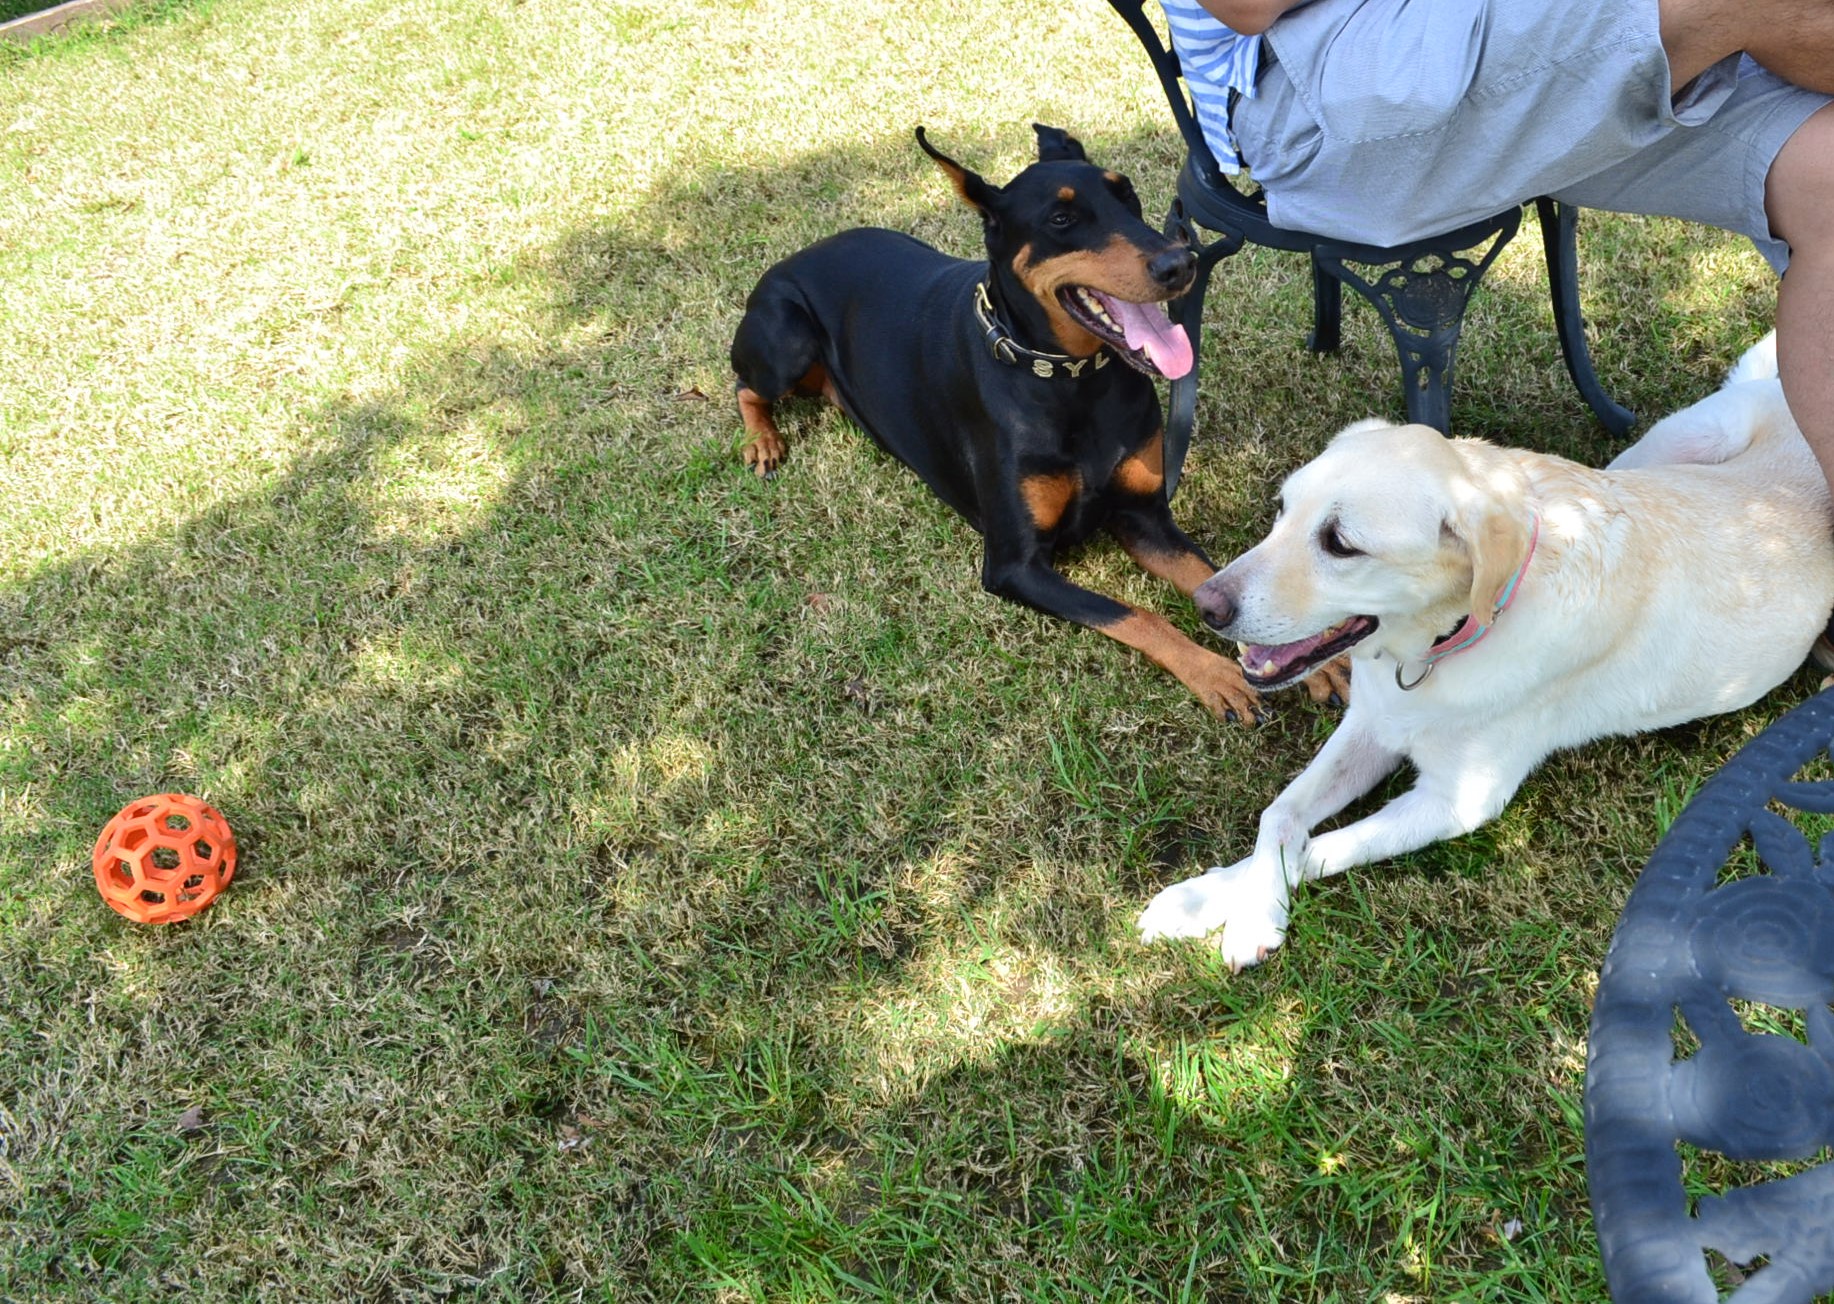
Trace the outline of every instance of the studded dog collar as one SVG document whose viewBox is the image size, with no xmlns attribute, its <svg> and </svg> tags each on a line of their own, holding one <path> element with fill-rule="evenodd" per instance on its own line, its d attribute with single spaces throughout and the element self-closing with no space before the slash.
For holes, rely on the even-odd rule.
<svg viewBox="0 0 1834 1304">
<path fill-rule="evenodd" d="M 1034 376 L 1046 379 L 1062 376 L 1072 379 L 1078 378 L 1087 370 L 1099 371 L 1109 364 L 1111 356 L 1105 347 L 1091 357 L 1075 358 L 1068 355 L 1037 351 L 1018 344 L 1008 328 L 996 317 L 985 281 L 977 284 L 975 298 L 975 312 L 993 357 L 1003 364 L 1016 366 L 1027 365 Z"/>
</svg>

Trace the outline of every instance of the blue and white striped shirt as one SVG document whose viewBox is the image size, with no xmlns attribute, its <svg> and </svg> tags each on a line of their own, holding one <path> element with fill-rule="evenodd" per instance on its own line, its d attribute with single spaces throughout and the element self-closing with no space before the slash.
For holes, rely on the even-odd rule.
<svg viewBox="0 0 1834 1304">
<path fill-rule="evenodd" d="M 1241 171 L 1242 163 L 1236 141 L 1229 127 L 1229 102 L 1231 89 L 1251 98 L 1255 93 L 1255 78 L 1259 65 L 1261 38 L 1235 32 L 1203 9 L 1197 0 L 1160 0 L 1167 18 L 1173 47 L 1178 56 L 1199 124 L 1220 166 L 1231 175 Z"/>
</svg>

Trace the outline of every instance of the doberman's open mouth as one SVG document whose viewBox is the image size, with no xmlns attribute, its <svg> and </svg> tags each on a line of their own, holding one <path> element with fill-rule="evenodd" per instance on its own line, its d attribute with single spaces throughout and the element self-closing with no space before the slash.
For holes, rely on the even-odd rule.
<svg viewBox="0 0 1834 1304">
<path fill-rule="evenodd" d="M 1250 644 L 1243 646 L 1240 658 L 1248 684 L 1261 691 L 1269 691 L 1295 682 L 1367 638 L 1379 626 L 1376 617 L 1353 616 L 1348 619 L 1317 634 L 1288 644 L 1271 646 Z"/>
<path fill-rule="evenodd" d="M 1176 380 L 1190 371 L 1194 361 L 1193 350 L 1183 327 L 1172 323 L 1158 303 L 1139 303 L 1122 300 L 1085 286 L 1073 286 L 1058 290 L 1059 301 L 1075 321 L 1110 347 L 1127 363 L 1146 374 Z"/>
</svg>

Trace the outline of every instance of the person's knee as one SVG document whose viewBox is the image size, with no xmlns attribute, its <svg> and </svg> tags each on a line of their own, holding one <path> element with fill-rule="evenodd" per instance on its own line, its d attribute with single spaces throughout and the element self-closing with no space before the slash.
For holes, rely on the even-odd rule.
<svg viewBox="0 0 1834 1304">
<path fill-rule="evenodd" d="M 1669 58 L 1674 87 L 1679 88 L 1724 57 L 1742 52 L 1782 78 L 1807 89 L 1834 92 L 1834 8 L 1824 0 L 1658 0 L 1660 39 Z"/>
<path fill-rule="evenodd" d="M 1819 109 L 1789 138 L 1773 163 L 1766 183 L 1766 211 L 1773 233 L 1791 246 L 1792 255 L 1809 250 L 1834 258 L 1834 103 Z"/>
<path fill-rule="evenodd" d="M 1679 89 L 1724 57 L 1745 48 L 1745 33 L 1741 20 L 1750 7 L 1742 0 L 1659 0 L 1660 39 L 1669 59 L 1673 86 Z"/>
</svg>

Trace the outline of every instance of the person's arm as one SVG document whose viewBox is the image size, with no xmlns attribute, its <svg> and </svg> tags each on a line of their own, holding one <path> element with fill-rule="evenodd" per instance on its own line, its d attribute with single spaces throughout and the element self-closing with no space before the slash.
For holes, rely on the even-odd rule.
<svg viewBox="0 0 1834 1304">
<path fill-rule="evenodd" d="M 1236 32 L 1245 35 L 1253 35 L 1261 33 L 1285 12 L 1307 2 L 1307 0 L 1198 0 L 1199 4 L 1214 17 Z"/>
</svg>

